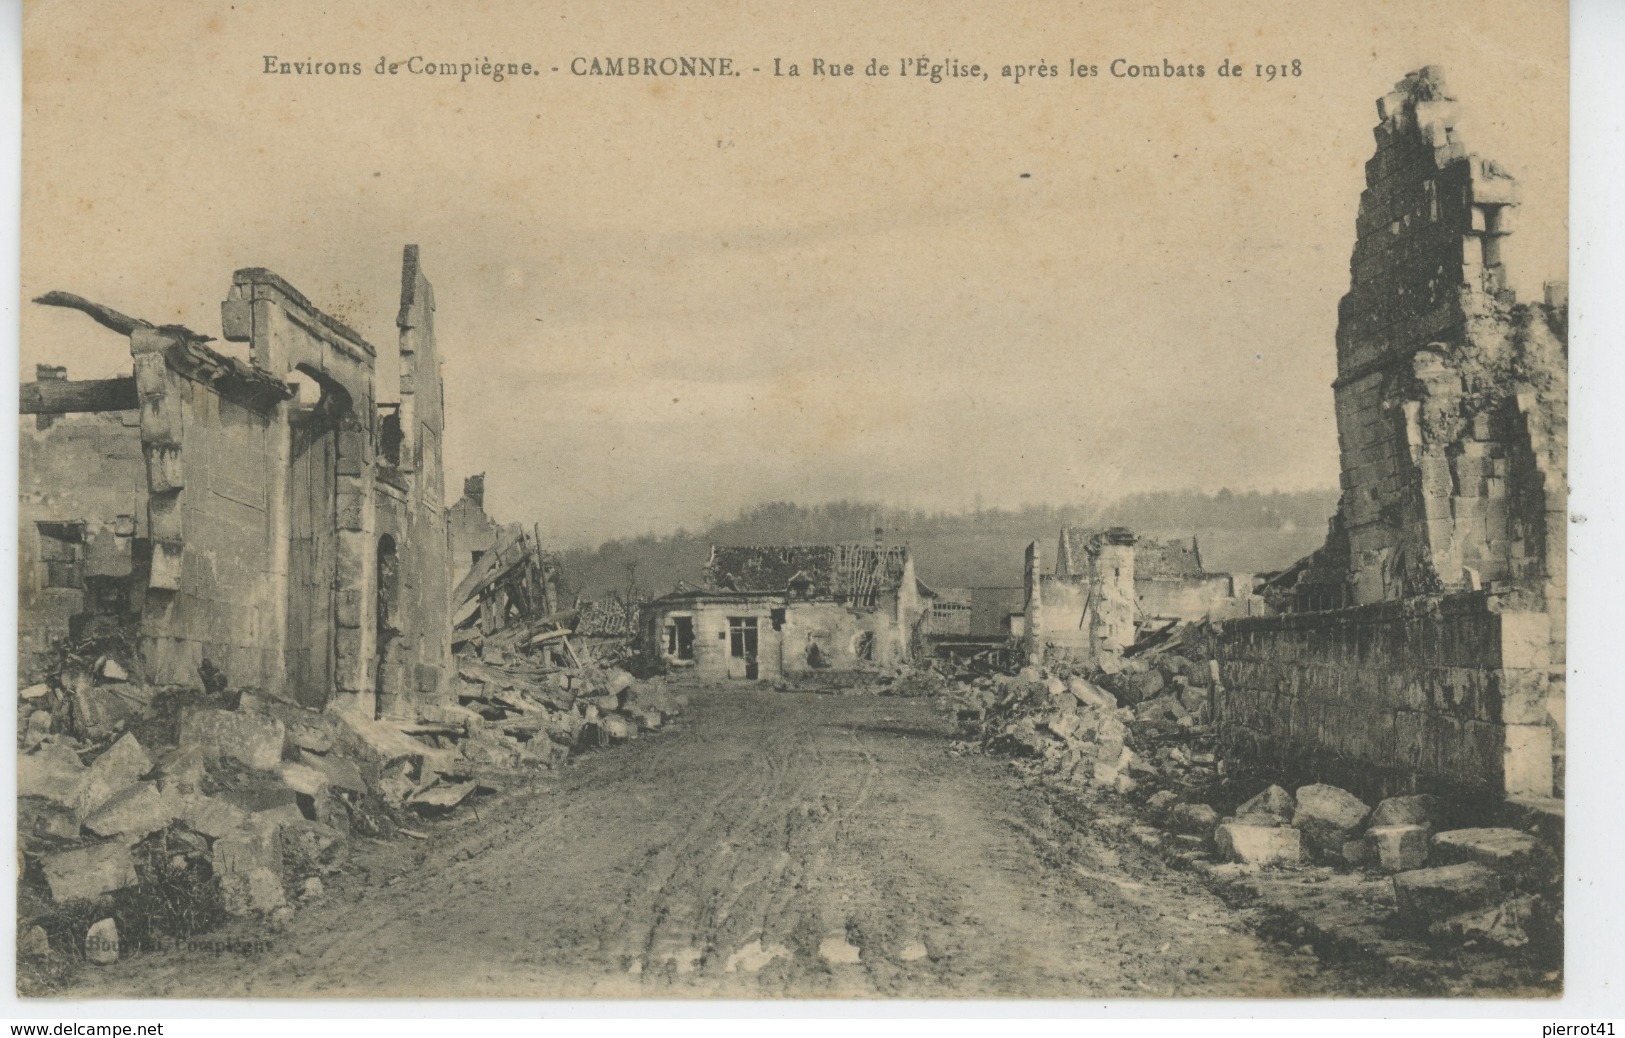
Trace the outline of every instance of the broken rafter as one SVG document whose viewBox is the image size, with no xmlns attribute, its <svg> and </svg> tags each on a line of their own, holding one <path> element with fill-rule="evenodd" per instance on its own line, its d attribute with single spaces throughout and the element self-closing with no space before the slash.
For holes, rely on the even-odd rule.
<svg viewBox="0 0 1625 1038">
<path fill-rule="evenodd" d="M 122 377 L 113 379 L 73 381 L 49 379 L 22 385 L 20 393 L 20 414 L 57 414 L 137 410 L 140 404 L 134 377 Z"/>
<path fill-rule="evenodd" d="M 33 299 L 36 304 L 72 309 L 82 312 L 104 327 L 127 336 L 140 329 L 153 330 L 172 334 L 183 341 L 197 343 L 213 341 L 212 337 L 199 334 L 179 325 L 168 325 L 155 328 L 150 322 L 130 316 L 110 307 L 90 301 L 73 293 L 52 291 Z"/>
</svg>

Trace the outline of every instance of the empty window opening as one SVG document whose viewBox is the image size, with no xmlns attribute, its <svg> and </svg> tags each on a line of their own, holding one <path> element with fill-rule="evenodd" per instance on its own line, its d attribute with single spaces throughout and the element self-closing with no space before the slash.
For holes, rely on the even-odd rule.
<svg viewBox="0 0 1625 1038">
<path fill-rule="evenodd" d="M 771 609 L 770 616 L 770 622 L 774 631 L 782 631 L 786 618 L 786 610 L 782 608 Z"/>
<path fill-rule="evenodd" d="M 757 656 L 758 642 L 757 617 L 729 617 L 729 628 L 730 654 L 735 659 L 753 660 Z"/>
<path fill-rule="evenodd" d="M 694 647 L 694 630 L 692 617 L 676 617 L 666 626 L 667 654 L 679 660 L 692 660 Z"/>
<path fill-rule="evenodd" d="M 84 522 L 38 522 L 37 527 L 40 537 L 40 555 L 46 570 L 44 586 L 48 588 L 81 589 L 83 585 L 83 558 Z"/>
</svg>

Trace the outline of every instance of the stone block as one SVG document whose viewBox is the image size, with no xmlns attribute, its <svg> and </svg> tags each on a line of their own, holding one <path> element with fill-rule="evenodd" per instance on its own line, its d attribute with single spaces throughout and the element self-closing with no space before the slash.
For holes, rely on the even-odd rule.
<svg viewBox="0 0 1625 1038">
<path fill-rule="evenodd" d="M 1343 844 L 1355 838 L 1370 809 L 1361 801 L 1341 788 L 1323 784 L 1301 787 L 1296 794 L 1296 806 L 1291 825 L 1301 830 L 1314 853 L 1340 859 Z"/>
<path fill-rule="evenodd" d="M 244 811 L 248 816 L 248 825 L 260 830 L 274 833 L 281 825 L 302 822 L 305 817 L 299 806 L 296 791 L 278 784 L 235 789 L 222 793 L 221 797 Z"/>
<path fill-rule="evenodd" d="M 1519 830 L 1508 828 L 1471 828 L 1437 833 L 1432 840 L 1433 856 L 1442 863 L 1475 863 L 1493 870 L 1497 875 L 1523 877 L 1534 875 L 1550 864 L 1550 855 L 1536 838 Z"/>
<path fill-rule="evenodd" d="M 194 793 L 199 789 L 204 778 L 206 767 L 205 753 L 199 746 L 179 748 L 170 752 L 159 761 L 158 770 L 160 788 L 167 792 L 176 792 L 184 795 Z"/>
<path fill-rule="evenodd" d="M 235 872 L 220 876 L 220 888 L 225 909 L 230 914 L 240 916 L 269 912 L 282 907 L 286 904 L 286 897 L 280 872 L 265 868 L 255 868 L 245 872 Z"/>
<path fill-rule="evenodd" d="M 303 763 L 283 762 L 278 766 L 277 775 L 287 787 L 295 792 L 316 798 L 326 795 L 329 783 L 324 772 Z"/>
<path fill-rule="evenodd" d="M 138 838 L 165 827 L 183 812 L 183 803 L 178 795 L 165 796 L 158 789 L 156 783 L 142 782 L 131 786 L 111 797 L 84 820 L 84 828 L 97 836 L 106 837 L 121 835 Z"/>
<path fill-rule="evenodd" d="M 1263 866 L 1301 863 L 1302 858 L 1301 833 L 1296 829 L 1271 824 L 1259 825 L 1237 821 L 1220 824 L 1215 831 L 1215 840 L 1219 855 L 1225 860 Z"/>
<path fill-rule="evenodd" d="M 1545 724 L 1509 724 L 1505 726 L 1501 765 L 1502 791 L 1509 795 L 1549 796 L 1553 794 L 1555 778 L 1551 729 Z"/>
<path fill-rule="evenodd" d="M 138 880 L 129 848 L 121 841 L 111 841 L 62 852 L 45 858 L 41 864 L 54 901 L 60 903 L 80 899 L 95 898 L 136 884 Z"/>
<path fill-rule="evenodd" d="M 193 709 L 183 713 L 180 740 L 183 747 L 199 746 L 210 757 L 225 758 L 259 770 L 273 770 L 281 760 L 286 731 L 282 723 L 274 719 L 241 712 L 215 709 Z"/>
<path fill-rule="evenodd" d="M 39 746 L 50 733 L 53 723 L 53 715 L 47 710 L 36 710 L 30 712 L 22 731 L 23 745 L 25 749 L 31 750 Z"/>
<path fill-rule="evenodd" d="M 1290 793 L 1278 785 L 1272 785 L 1239 806 L 1236 812 L 1237 819 L 1250 825 L 1267 825 L 1286 826 L 1291 825 L 1296 809 L 1296 802 Z"/>
<path fill-rule="evenodd" d="M 89 771 L 80 761 L 78 754 L 68 746 L 60 743 L 42 745 L 36 752 L 18 756 L 18 795 L 39 797 L 65 807 L 76 808 L 80 803 Z"/>
<path fill-rule="evenodd" d="M 1168 810 L 1165 825 L 1173 832 L 1206 837 L 1210 835 L 1219 822 L 1219 817 L 1214 809 L 1208 805 L 1183 803 L 1175 805 Z"/>
<path fill-rule="evenodd" d="M 1382 827 L 1413 826 L 1431 827 L 1435 823 L 1438 809 L 1438 799 L 1432 795 L 1422 794 L 1387 798 L 1380 802 L 1367 821 L 1368 829 L 1374 829 Z"/>
<path fill-rule="evenodd" d="M 1428 924 L 1460 914 L 1485 908 L 1498 902 L 1501 897 L 1501 882 L 1495 871 L 1475 863 L 1466 863 L 1433 867 L 1399 873 L 1392 877 L 1400 922 L 1424 930 Z"/>
<path fill-rule="evenodd" d="M 390 769 L 393 765 L 404 762 L 408 763 L 416 777 L 423 777 L 425 770 L 449 770 L 455 767 L 458 752 L 430 747 L 402 733 L 398 728 L 354 713 L 338 711 L 330 714 L 341 722 L 335 734 L 335 744 L 343 751 L 379 771 Z"/>
<path fill-rule="evenodd" d="M 212 838 L 222 837 L 242 827 L 250 816 L 244 809 L 224 799 L 196 794 L 185 798 L 180 820 L 191 830 Z"/>
<path fill-rule="evenodd" d="M 90 963 L 100 965 L 109 965 L 117 962 L 121 952 L 120 935 L 115 920 L 107 917 L 90 926 L 85 939 L 85 957 Z"/>
<path fill-rule="evenodd" d="M 212 850 L 212 868 L 216 875 L 244 874 L 257 870 L 270 870 L 280 874 L 283 862 L 282 844 L 277 833 L 246 825 L 215 840 Z"/>
<path fill-rule="evenodd" d="M 1067 681 L 1067 689 L 1082 707 L 1108 711 L 1115 710 L 1117 705 L 1114 696 L 1081 678 L 1073 677 Z"/>
<path fill-rule="evenodd" d="M 1366 838 L 1372 858 L 1381 870 L 1394 873 L 1411 871 L 1424 868 L 1428 864 L 1430 832 L 1427 826 L 1414 824 L 1398 824 L 1373 827 L 1367 830 Z"/>
<path fill-rule="evenodd" d="M 333 788 L 365 793 L 367 788 L 359 766 L 353 761 L 344 757 L 314 753 L 307 750 L 300 753 L 303 764 L 322 773 L 328 785 Z"/>
<path fill-rule="evenodd" d="M 82 816 L 88 816 L 114 796 L 138 781 L 153 768 L 154 762 L 133 734 L 125 734 L 91 764 L 87 773 L 84 786 L 77 806 Z"/>
</svg>

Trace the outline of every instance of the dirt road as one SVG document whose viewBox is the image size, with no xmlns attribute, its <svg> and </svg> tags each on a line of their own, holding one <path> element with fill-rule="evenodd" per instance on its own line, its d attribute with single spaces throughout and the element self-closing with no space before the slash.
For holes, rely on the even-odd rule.
<svg viewBox="0 0 1625 1038">
<path fill-rule="evenodd" d="M 1328 972 L 1255 937 L 1214 895 L 1067 804 L 1057 808 L 1002 761 L 951 751 L 952 720 L 933 701 L 698 688 L 678 730 L 595 754 L 441 825 L 427 842 L 358 843 L 350 867 L 280 933 L 239 922 L 226 936 L 271 944 L 250 955 L 202 950 L 147 953 L 85 974 L 69 994 L 192 997 L 255 995 L 617 997 L 889 996 L 1082 997 L 1326 994 L 1339 986 Z"/>
</svg>

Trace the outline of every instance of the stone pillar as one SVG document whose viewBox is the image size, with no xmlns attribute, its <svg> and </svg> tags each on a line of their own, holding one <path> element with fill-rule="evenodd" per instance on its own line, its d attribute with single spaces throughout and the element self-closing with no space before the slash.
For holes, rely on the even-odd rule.
<svg viewBox="0 0 1625 1038">
<path fill-rule="evenodd" d="M 1024 645 L 1026 660 L 1030 665 L 1039 666 L 1043 661 L 1044 641 L 1042 621 L 1041 580 L 1039 569 L 1039 554 L 1036 542 L 1032 542 L 1026 547 L 1024 573 L 1025 598 Z"/>
</svg>

